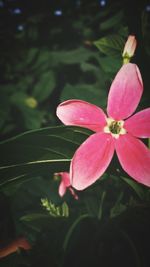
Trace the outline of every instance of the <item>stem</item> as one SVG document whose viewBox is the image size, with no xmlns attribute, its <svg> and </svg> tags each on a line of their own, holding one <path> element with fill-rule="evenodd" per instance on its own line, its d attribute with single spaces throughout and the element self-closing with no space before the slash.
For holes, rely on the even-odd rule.
<svg viewBox="0 0 150 267">
<path fill-rule="evenodd" d="M 73 232 L 73 231 L 79 222 L 85 218 L 92 217 L 88 214 L 84 214 L 80 216 L 74 221 L 74 222 L 69 229 L 66 235 L 63 245 L 63 249 L 66 250 L 69 240 Z"/>
<path fill-rule="evenodd" d="M 124 57 L 123 60 L 123 65 L 129 63 L 130 62 L 130 58 L 128 57 Z"/>
<path fill-rule="evenodd" d="M 106 191 L 105 190 L 102 194 L 99 208 L 98 215 L 98 219 L 101 220 L 102 218 L 102 209 L 104 201 L 106 195 Z"/>
</svg>

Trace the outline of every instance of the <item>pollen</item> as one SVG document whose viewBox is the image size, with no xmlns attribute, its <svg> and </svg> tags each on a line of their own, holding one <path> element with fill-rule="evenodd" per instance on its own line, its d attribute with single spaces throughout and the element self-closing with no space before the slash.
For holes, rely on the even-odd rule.
<svg viewBox="0 0 150 267">
<path fill-rule="evenodd" d="M 115 136 L 116 140 L 119 136 L 120 135 L 126 134 L 126 131 L 124 127 L 123 129 L 124 121 L 122 120 L 118 121 L 114 120 L 111 118 L 107 118 L 106 121 L 107 121 L 107 125 L 104 128 L 104 132 L 107 133 L 111 133 L 114 138 Z"/>
</svg>

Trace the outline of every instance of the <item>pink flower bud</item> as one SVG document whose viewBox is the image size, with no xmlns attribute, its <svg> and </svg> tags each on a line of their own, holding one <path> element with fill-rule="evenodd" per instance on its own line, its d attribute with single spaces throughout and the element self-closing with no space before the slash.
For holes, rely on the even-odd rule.
<svg viewBox="0 0 150 267">
<path fill-rule="evenodd" d="M 123 54 L 122 53 L 123 58 L 131 58 L 134 54 L 137 44 L 137 42 L 135 38 L 135 36 L 131 35 L 129 35 L 124 47 Z"/>
</svg>

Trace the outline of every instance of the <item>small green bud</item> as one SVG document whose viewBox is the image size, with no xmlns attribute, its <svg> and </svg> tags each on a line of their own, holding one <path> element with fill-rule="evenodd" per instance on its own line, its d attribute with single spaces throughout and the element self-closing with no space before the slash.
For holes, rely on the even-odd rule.
<svg viewBox="0 0 150 267">
<path fill-rule="evenodd" d="M 33 109 L 37 107 L 38 103 L 36 99 L 32 97 L 29 97 L 25 99 L 25 103 L 28 107 L 33 108 Z"/>
</svg>

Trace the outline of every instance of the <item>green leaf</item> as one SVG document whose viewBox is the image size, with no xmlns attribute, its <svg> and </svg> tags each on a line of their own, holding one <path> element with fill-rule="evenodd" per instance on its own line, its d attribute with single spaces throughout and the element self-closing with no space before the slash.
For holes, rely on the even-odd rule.
<svg viewBox="0 0 150 267">
<path fill-rule="evenodd" d="M 62 207 L 62 216 L 64 217 L 68 217 L 69 215 L 69 208 L 66 202 L 63 202 Z"/>
<path fill-rule="evenodd" d="M 29 222 L 35 220 L 46 219 L 50 217 L 49 215 L 42 213 L 33 213 L 25 215 L 21 217 L 20 216 L 20 221 L 24 221 Z"/>
<path fill-rule="evenodd" d="M 9 182 L 15 182 L 26 179 L 30 177 L 40 176 L 45 174 L 49 177 L 55 172 L 66 170 L 68 170 L 70 161 L 75 151 L 78 147 L 89 135 L 91 131 L 78 127 L 67 127 L 64 126 L 60 127 L 50 127 L 32 131 L 26 132 L 15 137 L 0 143 L 0 148 L 1 152 L 0 159 L 0 185 L 3 185 Z"/>
<path fill-rule="evenodd" d="M 104 37 L 94 42 L 95 46 L 100 50 L 100 52 L 104 53 L 105 55 L 112 56 L 120 55 L 120 58 L 124 47 L 125 42 L 125 38 L 118 34 L 112 34 L 114 35 L 109 35 L 106 37 Z"/>
<path fill-rule="evenodd" d="M 33 66 L 34 71 L 38 72 L 39 70 L 43 72 L 48 70 L 50 68 L 54 68 L 52 67 L 59 66 L 60 68 L 60 63 L 69 65 L 72 64 L 79 64 L 90 59 L 91 57 L 95 57 L 95 52 L 89 50 L 83 47 L 79 47 L 79 48 L 72 50 L 68 51 L 64 50 L 56 51 L 58 52 L 52 51 L 50 51 L 45 49 L 41 50 L 37 57 L 37 58 Z"/>
<path fill-rule="evenodd" d="M 36 47 L 31 47 L 27 52 L 28 54 L 26 59 L 26 63 L 29 67 L 30 64 L 31 66 L 32 64 L 40 51 L 37 47 L 35 48 Z"/>
<path fill-rule="evenodd" d="M 20 75 L 19 74 L 19 79 L 17 83 L 16 84 L 12 84 L 13 92 L 21 93 L 20 92 L 20 91 L 24 91 L 25 92 L 29 91 L 29 89 L 33 87 L 34 78 L 32 73 L 32 76 L 31 74 L 23 75 L 20 73 L 19 73 Z M 20 68 L 19 71 L 20 72 Z"/>
<path fill-rule="evenodd" d="M 60 99 L 62 101 L 64 101 L 70 99 L 79 99 L 87 101 L 99 106 L 104 107 L 106 104 L 106 93 L 104 90 L 100 90 L 100 89 L 97 85 L 81 84 L 76 85 L 66 84 L 61 94 Z"/>
<path fill-rule="evenodd" d="M 121 176 L 122 179 L 133 189 L 138 196 L 139 198 L 143 200 L 145 197 L 145 190 L 141 187 L 143 186 L 139 184 L 131 179 L 124 177 Z"/>
<path fill-rule="evenodd" d="M 103 191 L 101 198 L 99 209 L 98 214 L 98 219 L 101 220 L 102 218 L 103 212 L 103 208 L 104 202 L 106 195 L 106 191 Z"/>
<path fill-rule="evenodd" d="M 39 74 L 40 74 L 42 70 L 42 72 L 47 71 L 49 64 L 51 65 L 49 66 L 53 66 L 52 56 L 52 52 L 51 52 L 47 49 L 40 49 L 40 51 L 38 51 L 36 57 L 34 59 L 34 64 L 31 65 L 31 69 L 35 72 L 37 73 L 40 72 Z"/>
<path fill-rule="evenodd" d="M 119 192 L 121 193 L 119 194 L 115 203 L 113 207 L 111 208 L 110 213 L 110 218 L 116 217 L 117 216 L 126 210 L 127 207 L 125 207 L 127 206 L 121 203 L 123 196 L 123 192 Z"/>
<path fill-rule="evenodd" d="M 38 111 L 40 110 L 29 108 L 31 107 L 22 106 L 20 110 L 21 110 L 22 114 L 23 124 L 25 128 L 25 129 L 29 130 L 36 129 L 40 128 L 43 120 L 44 114 L 45 114 L 44 111 Z"/>
<path fill-rule="evenodd" d="M 86 62 L 82 62 L 80 66 L 82 71 L 85 72 L 89 71 L 93 72 L 97 74 L 99 71 L 100 73 L 99 67 L 96 66 L 90 63 Z"/>
<path fill-rule="evenodd" d="M 25 99 L 29 96 L 24 92 L 14 92 L 14 93 L 11 97 L 10 99 L 12 104 L 18 107 L 23 107 L 21 106 L 25 105 Z"/>
<path fill-rule="evenodd" d="M 109 30 L 113 28 L 114 27 L 118 27 L 118 24 L 119 26 L 123 18 L 123 12 L 122 10 L 120 11 L 106 20 L 100 24 L 100 29 L 103 30 Z"/>
<path fill-rule="evenodd" d="M 26 93 L 22 92 L 18 92 L 20 93 L 14 93 L 11 98 L 11 101 L 13 105 L 15 105 L 20 112 L 18 118 L 19 116 L 21 117 L 21 121 L 26 130 L 30 130 L 39 128 L 41 126 L 44 114 L 45 113 L 34 108 L 30 105 L 29 106 L 28 100 L 30 99 L 35 100 L 35 105 L 36 103 L 36 99 L 33 98 L 33 99 L 29 97 Z"/>
<path fill-rule="evenodd" d="M 60 62 L 66 64 L 78 64 L 88 60 L 92 57 L 96 57 L 95 52 L 90 51 L 87 49 L 83 47 L 80 47 L 74 50 L 68 51 L 62 51 L 52 52 L 51 54 L 52 58 L 56 65 L 60 64 Z"/>
<path fill-rule="evenodd" d="M 88 218 L 92 217 L 88 214 L 83 214 L 78 217 L 77 218 L 70 227 L 65 237 L 64 243 L 63 244 L 63 248 L 65 252 L 68 246 L 68 244 L 75 229 L 79 223 L 83 220 L 87 218 Z"/>
<path fill-rule="evenodd" d="M 116 74 L 122 65 L 122 60 L 120 56 L 119 57 L 117 56 L 104 56 L 106 57 L 101 57 L 99 60 L 99 62 L 104 71 L 109 74 Z"/>
<path fill-rule="evenodd" d="M 50 95 L 54 88 L 55 88 L 56 84 L 54 73 L 53 71 L 49 71 L 42 73 L 39 77 L 39 79 L 33 88 L 32 94 L 38 101 L 39 102 L 40 102 L 46 99 Z"/>
</svg>

